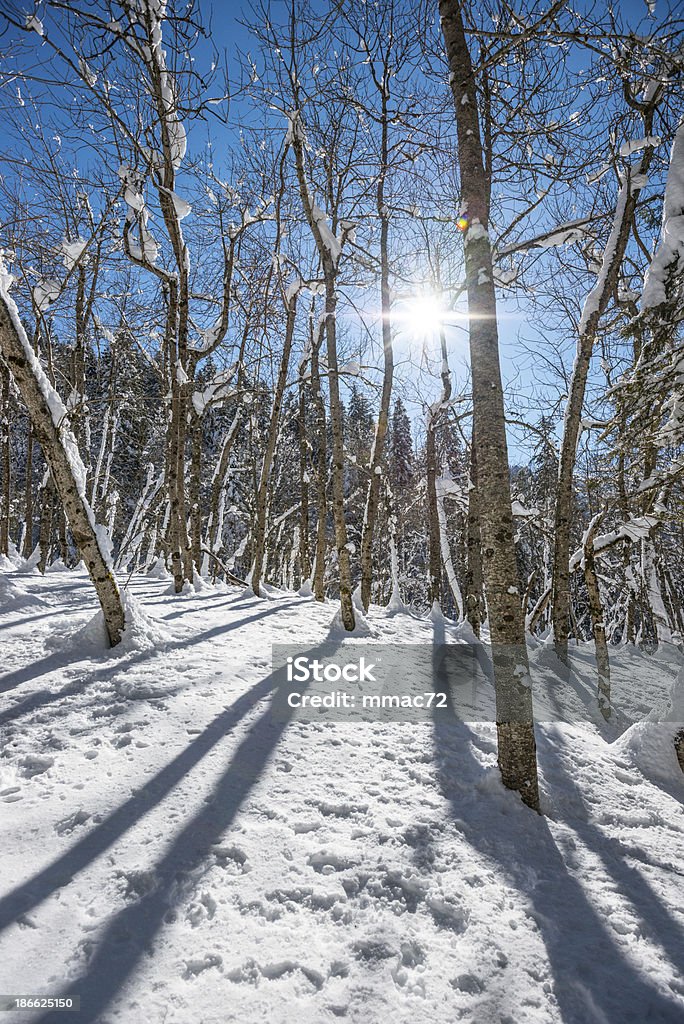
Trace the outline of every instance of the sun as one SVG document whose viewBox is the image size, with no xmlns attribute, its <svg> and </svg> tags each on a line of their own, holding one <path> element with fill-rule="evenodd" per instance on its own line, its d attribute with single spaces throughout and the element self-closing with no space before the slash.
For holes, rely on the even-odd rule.
<svg viewBox="0 0 684 1024">
<path fill-rule="evenodd" d="M 397 317 L 405 331 L 416 336 L 432 335 L 438 332 L 443 328 L 447 314 L 443 298 L 437 295 L 429 293 L 424 293 L 406 298 L 402 304 Z"/>
</svg>

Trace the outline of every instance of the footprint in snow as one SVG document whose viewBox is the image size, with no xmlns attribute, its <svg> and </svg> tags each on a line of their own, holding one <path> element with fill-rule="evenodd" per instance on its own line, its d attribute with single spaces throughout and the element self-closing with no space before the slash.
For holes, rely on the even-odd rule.
<svg viewBox="0 0 684 1024">
<path fill-rule="evenodd" d="M 184 961 L 185 965 L 184 977 L 188 979 L 195 977 L 208 969 L 215 967 L 220 968 L 222 965 L 222 957 L 216 954 L 207 954 L 202 958 L 191 959 Z"/>
<path fill-rule="evenodd" d="M 56 822 L 53 829 L 60 835 L 69 835 L 78 827 L 84 824 L 90 819 L 91 815 L 83 810 L 79 810 L 63 820 Z"/>
<path fill-rule="evenodd" d="M 27 778 L 32 778 L 49 770 L 54 765 L 54 758 L 35 754 L 31 754 L 22 758 L 19 763 L 22 774 Z"/>
<path fill-rule="evenodd" d="M 2 801 L 8 803 L 15 802 L 22 799 L 23 795 L 19 786 L 12 786 L 0 791 L 0 797 Z"/>
</svg>

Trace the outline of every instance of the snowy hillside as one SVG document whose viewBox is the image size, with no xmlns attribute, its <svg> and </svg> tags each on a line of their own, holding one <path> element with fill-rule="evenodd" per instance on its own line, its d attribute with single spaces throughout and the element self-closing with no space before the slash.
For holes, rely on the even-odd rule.
<svg viewBox="0 0 684 1024">
<path fill-rule="evenodd" d="M 684 780 L 673 752 L 666 696 L 682 667 L 675 653 L 649 658 L 621 650 L 612 663 L 618 724 L 537 725 L 544 817 L 537 816 L 499 782 L 493 724 L 298 722 L 272 719 L 268 707 L 278 680 L 271 672 L 271 644 L 325 640 L 336 607 L 284 593 L 262 600 L 234 587 L 172 596 L 168 579 L 134 576 L 126 584 L 133 627 L 116 651 L 105 651 L 91 587 L 84 572 L 17 573 L 6 563 L 0 578 L 0 627 L 2 634 L 0 801 L 2 816 L 0 992 L 81 996 L 81 1012 L 6 1014 L 7 1020 L 92 1024 L 306 1022 L 530 1024 L 673 1022 L 684 1020 L 682 877 Z M 432 643 L 433 622 L 372 609 L 373 643 Z M 571 708 L 595 687 L 590 651 L 581 647 L 567 698 Z M 621 729 L 656 706 L 652 722 Z M 447 623 L 447 639 L 459 640 Z"/>
</svg>

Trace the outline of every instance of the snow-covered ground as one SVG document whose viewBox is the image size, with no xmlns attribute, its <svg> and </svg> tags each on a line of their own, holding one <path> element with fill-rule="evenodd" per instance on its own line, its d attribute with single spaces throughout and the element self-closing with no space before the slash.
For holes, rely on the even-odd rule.
<svg viewBox="0 0 684 1024">
<path fill-rule="evenodd" d="M 671 745 L 673 709 L 663 700 L 682 668 L 677 653 L 662 653 L 653 659 L 621 650 L 613 658 L 616 725 L 543 723 L 537 728 L 545 817 L 531 813 L 498 781 L 494 726 L 438 719 L 417 723 L 288 722 L 268 714 L 278 677 L 271 670 L 271 644 L 321 642 L 328 633 L 335 608 L 285 593 L 260 600 L 235 588 L 172 596 L 167 580 L 135 576 L 126 583 L 136 624 L 120 650 L 105 653 L 90 586 L 84 573 L 0 571 L 1 704 L 0 994 L 80 995 L 81 1012 L 3 1014 L 3 1020 L 123 1024 L 240 1024 L 347 1021 L 369 1024 L 467 1021 L 476 1024 L 639 1024 L 684 1021 L 683 779 Z M 376 643 L 432 643 L 433 622 L 374 610 L 369 617 Z M 540 702 L 586 704 L 595 687 L 590 649 L 581 648 L 571 682 Z M 538 649 L 535 687 L 544 689 L 546 649 Z M 650 721 L 627 727 L 655 706 Z"/>
</svg>

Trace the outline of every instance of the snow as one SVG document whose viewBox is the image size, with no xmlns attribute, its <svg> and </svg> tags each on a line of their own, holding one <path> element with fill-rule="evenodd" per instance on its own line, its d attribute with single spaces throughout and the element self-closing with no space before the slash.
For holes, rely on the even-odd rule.
<svg viewBox="0 0 684 1024">
<path fill-rule="evenodd" d="M 660 145 L 662 140 L 657 136 L 647 136 L 641 138 L 629 141 L 621 145 L 619 152 L 622 157 L 626 158 L 648 147 L 656 147 Z"/>
<path fill-rule="evenodd" d="M 175 192 L 171 192 L 171 197 L 177 217 L 179 221 L 184 219 L 192 212 L 192 205 L 189 203 Z"/>
<path fill-rule="evenodd" d="M 547 235 L 532 243 L 532 247 L 537 248 L 548 248 L 566 245 L 582 240 L 586 236 L 586 232 L 583 228 L 577 227 L 569 227 Z"/>
<path fill-rule="evenodd" d="M 326 214 L 312 201 L 310 205 L 311 216 L 317 227 L 320 239 L 323 246 L 328 252 L 334 265 L 338 262 L 341 251 L 341 244 L 339 240 L 332 230 L 328 222 Z"/>
<path fill-rule="evenodd" d="M 39 312 L 45 312 L 53 302 L 58 299 L 61 291 L 61 285 L 59 281 L 52 279 L 40 279 L 32 290 L 32 294 L 35 305 Z"/>
<path fill-rule="evenodd" d="M 665 191 L 661 232 L 657 248 L 645 277 L 641 303 L 642 309 L 652 308 L 665 302 L 667 298 L 666 288 L 668 273 L 678 265 L 680 269 L 684 261 L 684 119 L 680 124 L 673 143 Z"/>
<path fill-rule="evenodd" d="M 95 600 L 84 572 L 27 574 L 12 570 L 0 574 L 0 627 L 3 635 L 4 755 L 0 760 L 2 973 L 7 991 L 79 993 L 82 1024 L 140 1021 L 215 1024 L 236 1021 L 449 1024 L 456 1020 L 502 1024 L 573 1024 L 680 1020 L 684 1011 L 681 887 L 684 780 L 670 751 L 674 709 L 642 721 L 681 672 L 681 656 L 670 650 L 651 658 L 625 647 L 613 656 L 613 690 L 623 717 L 619 723 L 542 721 L 537 730 L 544 817 L 537 817 L 500 784 L 493 723 L 469 724 L 449 716 L 412 724 L 283 721 L 268 710 L 280 680 L 271 670 L 271 643 L 317 644 L 328 636 L 332 606 L 280 592 L 267 601 L 221 587 L 179 597 L 163 594 L 167 582 L 133 575 L 127 593 L 145 641 L 106 652 L 93 635 Z M 571 682 L 556 685 L 544 664 L 551 651 L 539 644 L 530 651 L 534 697 L 580 705 L 596 684 L 589 645 L 575 649 Z M 453 643 L 466 634 L 438 615 L 433 621 L 372 608 L 368 620 L 377 638 L 346 643 L 431 644 L 436 630 Z M 19 613 L 6 584 L 25 601 Z"/>
<path fill-rule="evenodd" d="M 478 218 L 474 218 L 466 233 L 465 238 L 466 244 L 484 238 L 488 238 L 488 233 L 486 229 L 482 224 Z"/>
<path fill-rule="evenodd" d="M 62 242 L 61 248 L 63 255 L 63 260 L 65 268 L 70 272 L 80 259 L 87 245 L 87 241 L 79 237 L 76 241 L 70 242 L 65 238 Z"/>
<path fill-rule="evenodd" d="M 44 37 L 45 33 L 44 26 L 41 20 L 36 15 L 27 15 L 25 23 L 27 29 L 30 30 L 35 31 L 39 36 Z"/>
</svg>

